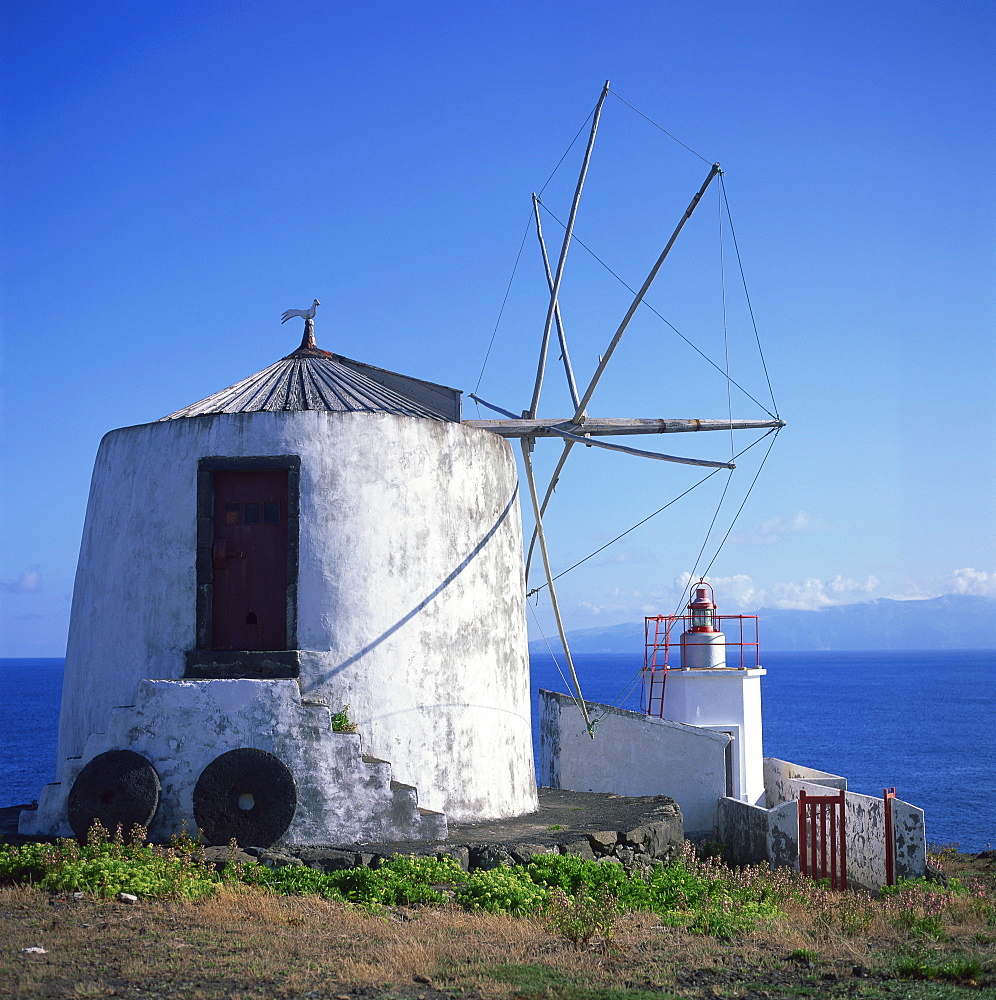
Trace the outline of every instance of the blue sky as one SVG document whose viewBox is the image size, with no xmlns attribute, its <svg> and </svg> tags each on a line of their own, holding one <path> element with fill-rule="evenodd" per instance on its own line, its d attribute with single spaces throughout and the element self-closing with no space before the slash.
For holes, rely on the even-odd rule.
<svg viewBox="0 0 996 1000">
<path fill-rule="evenodd" d="M 960 592 L 996 594 L 996 340 L 994 156 L 996 11 L 990 3 L 488 3 L 10 2 L 3 10 L 3 509 L 0 592 L 5 608 L 0 655 L 61 655 L 93 455 L 106 430 L 155 419 L 259 370 L 296 347 L 299 330 L 278 324 L 281 311 L 322 299 L 316 329 L 320 346 L 380 366 L 473 391 L 516 411 L 528 404 L 546 307 L 536 241 L 529 235 L 483 377 L 480 372 L 530 212 L 530 193 L 543 187 L 609 79 L 611 84 L 576 234 L 630 285 L 639 286 L 708 167 L 628 108 L 627 101 L 707 159 L 720 161 L 768 370 L 780 413 L 787 423 L 711 572 L 723 611 Z M 606 625 L 672 609 L 719 503 L 725 473 L 560 581 L 567 628 Z M 555 568 L 569 565 L 656 509 L 700 478 L 686 468 L 587 449 L 573 455 L 547 520 Z M 727 416 L 726 383 L 651 313 L 640 311 L 588 410 L 595 416 Z M 710 189 L 647 300 L 721 366 L 724 350 L 718 197 Z M 628 304 L 628 293 L 578 245 L 571 252 L 561 301 L 576 369 L 585 382 Z M 723 235 L 731 373 L 763 403 L 767 400 L 727 228 Z M 732 478 L 704 559 L 708 562 L 750 485 L 766 443 L 749 452 Z M 730 441 L 701 435 L 642 440 L 643 446 L 681 455 L 725 458 Z M 547 210 L 565 219 L 580 156 L 577 144 L 542 193 Z M 568 415 L 563 379 L 552 365 L 540 414 Z M 548 471 L 560 446 L 540 441 L 536 463 Z M 733 416 L 758 416 L 759 407 L 734 394 Z M 546 216 L 545 234 L 556 245 L 557 222 Z"/>
</svg>

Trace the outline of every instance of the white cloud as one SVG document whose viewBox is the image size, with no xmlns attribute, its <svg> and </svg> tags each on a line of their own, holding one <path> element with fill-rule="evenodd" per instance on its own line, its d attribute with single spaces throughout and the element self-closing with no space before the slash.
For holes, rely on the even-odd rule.
<svg viewBox="0 0 996 1000">
<path fill-rule="evenodd" d="M 0 582 L 0 589 L 16 593 L 31 593 L 39 590 L 41 586 L 40 566 L 33 566 L 24 570 L 20 575 L 17 580 Z"/>
<path fill-rule="evenodd" d="M 892 600 L 926 600 L 946 594 L 962 594 L 976 596 L 996 597 L 996 572 L 980 570 L 969 567 L 964 567 L 953 571 L 945 576 L 935 577 L 928 580 L 907 581 L 904 591 L 888 595 Z"/>
<path fill-rule="evenodd" d="M 729 541 L 747 544 L 775 544 L 781 541 L 788 535 L 797 533 L 807 530 L 811 525 L 811 519 L 805 511 L 800 510 L 790 518 L 777 517 L 759 523 L 732 534 Z"/>
<path fill-rule="evenodd" d="M 739 574 L 728 577 L 706 577 L 706 581 L 711 584 L 715 591 L 722 595 L 722 601 L 725 606 L 731 604 L 739 609 L 753 608 L 757 606 L 757 597 L 758 591 L 751 577 L 745 574 Z M 676 591 L 687 594 L 693 581 L 691 575 L 686 572 L 675 579 Z M 720 599 L 717 595 L 717 605 Z"/>
<path fill-rule="evenodd" d="M 854 580 L 838 574 L 830 580 L 810 578 L 801 582 L 778 582 L 766 588 L 757 587 L 752 578 L 744 574 L 727 577 L 707 577 L 706 580 L 715 588 L 717 605 L 744 610 L 765 607 L 800 610 L 812 610 L 839 604 L 847 604 L 869 599 L 881 584 L 878 578 L 871 574 L 863 580 Z M 674 582 L 687 590 L 693 580 L 686 572 Z"/>
<path fill-rule="evenodd" d="M 991 596 L 996 597 L 996 572 L 989 572 L 967 567 L 954 570 L 950 578 L 950 592 L 978 596 Z"/>
<path fill-rule="evenodd" d="M 864 600 L 868 600 L 881 583 L 876 576 L 870 574 L 864 581 L 858 581 L 838 575 L 828 581 L 810 578 L 800 583 L 791 582 L 778 583 L 769 588 L 760 604 L 779 609 L 814 610 L 834 605 L 855 603 Z"/>
<path fill-rule="evenodd" d="M 882 580 L 872 573 L 860 579 L 839 574 L 827 579 L 813 577 L 797 581 L 780 581 L 763 587 L 746 574 L 737 574 L 725 577 L 707 576 L 705 580 L 713 586 L 720 614 L 752 613 L 762 608 L 794 610 L 817 610 L 833 606 L 852 604 L 887 596 L 894 600 L 921 600 L 952 593 L 996 597 L 996 573 L 967 567 L 955 570 L 946 576 L 909 583 L 902 593 L 882 593 Z M 597 592 L 597 600 L 580 600 L 575 606 L 585 617 L 607 624 L 636 621 L 643 617 L 680 612 L 686 604 L 693 578 L 686 572 L 673 579 L 671 586 L 657 587 L 648 590 L 617 588 Z M 582 627 L 572 622 L 569 627 Z"/>
</svg>

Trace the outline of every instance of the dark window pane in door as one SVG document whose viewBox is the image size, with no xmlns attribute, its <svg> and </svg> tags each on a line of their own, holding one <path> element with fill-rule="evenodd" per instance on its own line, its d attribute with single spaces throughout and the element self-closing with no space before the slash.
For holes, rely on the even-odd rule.
<svg viewBox="0 0 996 1000">
<path fill-rule="evenodd" d="M 241 523 L 241 504 L 226 503 L 225 506 L 225 525 L 237 525 Z"/>
<path fill-rule="evenodd" d="M 263 504 L 263 523 L 268 524 L 280 524 L 280 502 L 267 502 Z"/>
<path fill-rule="evenodd" d="M 261 503 L 249 502 L 245 504 L 245 524 L 257 524 L 261 523 Z"/>
</svg>

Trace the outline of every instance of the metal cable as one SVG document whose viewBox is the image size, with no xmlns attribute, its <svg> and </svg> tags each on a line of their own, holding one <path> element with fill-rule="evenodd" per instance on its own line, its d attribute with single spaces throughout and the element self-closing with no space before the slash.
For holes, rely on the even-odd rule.
<svg viewBox="0 0 996 1000">
<path fill-rule="evenodd" d="M 610 93 L 631 109 L 684 148 L 708 164 L 714 161 L 703 156 L 660 125 L 643 112 L 628 102 L 614 91 L 610 89 Z"/>
<path fill-rule="evenodd" d="M 495 325 L 475 388 L 475 393 L 479 390 L 481 382 L 512 286 L 530 226 L 528 222 L 523 236 Z M 579 138 L 586 128 L 594 113 L 594 109 L 589 114 L 543 185 L 539 190 L 540 196 L 549 184 Z"/>
<path fill-rule="evenodd" d="M 728 314 L 725 267 L 725 254 L 723 216 L 723 202 L 720 194 L 717 193 L 717 202 L 719 233 L 720 267 L 722 309 L 725 365 L 726 370 L 728 407 L 728 415 L 730 422 L 730 446 L 732 455 L 735 449 L 732 409 L 732 399 L 730 377 Z"/>
<path fill-rule="evenodd" d="M 553 577 L 554 581 L 575 569 L 662 512 L 722 470 L 716 469 L 706 475 L 699 481 L 671 500 L 665 505 L 632 526 L 582 559 L 568 567 Z M 773 432 L 770 430 L 735 455 L 733 460 L 736 460 Z M 543 584 L 527 593 L 527 597 L 534 595 L 545 588 L 547 584 Z"/>
<path fill-rule="evenodd" d="M 749 488 L 743 500 L 726 533 L 720 543 L 716 551 L 703 573 L 703 577 L 707 575 L 712 566 L 728 538 L 735 524 L 747 501 L 752 490 L 758 479 L 766 461 L 774 444 L 775 437 L 777 437 L 777 429 L 774 429 L 774 434 Z M 636 671 L 620 695 L 616 698 L 611 707 L 618 707 L 629 695 L 635 686 L 636 682 L 641 676 L 645 668 L 645 664 Z M 677 615 L 684 601 L 684 594 L 682 594 L 678 604 L 672 613 L 672 617 Z M 717 509 L 710 527 L 710 534 L 722 503 L 722 496 Z M 597 719 L 596 722 L 602 721 L 608 713 L 603 712 Z M 696 563 L 701 556 L 706 543 L 704 542 L 697 558 Z M 732 478 L 732 472 L 730 477 L 727 482 L 727 489 Z M 769 431 L 764 436 L 765 438 L 773 432 Z M 763 437 L 754 442 L 754 445 L 764 438 Z M 694 571 L 690 577 L 694 580 Z M 723 496 L 725 497 L 726 488 L 724 488 Z M 708 532 L 707 534 L 706 541 L 708 540 Z"/>
<path fill-rule="evenodd" d="M 531 216 L 523 235 L 499 312 L 475 388 L 475 394 L 479 389 L 503 314 L 519 264 L 531 223 Z"/>
<path fill-rule="evenodd" d="M 708 528 L 702 544 L 693 564 L 692 570 L 689 577 L 694 580 L 699 561 L 702 557 L 711 534 L 717 520 L 732 479 L 733 471 L 731 470 L 726 483 L 723 489 Z M 683 593 L 672 614 L 676 615 L 684 602 L 685 598 Z"/>
<path fill-rule="evenodd" d="M 577 141 L 587 127 L 594 113 L 594 108 L 582 124 L 575 136 L 540 189 L 536 194 L 541 195 L 545 189 L 549 184 Z"/>
<path fill-rule="evenodd" d="M 720 189 L 726 210 L 726 214 L 729 221 L 731 237 L 733 242 L 743 285 L 747 304 L 750 315 L 761 362 L 771 398 L 774 411 L 772 415 L 778 417 L 778 412 L 763 352 L 760 341 L 758 329 L 751 302 L 733 223 L 722 174 L 720 180 Z"/>
<path fill-rule="evenodd" d="M 662 321 L 709 364 L 724 376 L 728 377 L 721 368 L 665 317 L 648 302 L 645 298 L 641 305 L 647 308 Z M 577 243 L 598 263 L 624 287 L 634 296 L 637 292 L 618 274 L 610 267 L 574 233 L 572 237 L 573 242 Z M 770 416 L 777 418 L 777 412 L 773 413 L 747 390 L 731 377 L 730 381 L 748 398 L 759 406 Z M 560 227 L 565 228 L 565 224 L 541 201 L 540 206 Z"/>
<path fill-rule="evenodd" d="M 726 542 L 750 495 L 770 454 L 772 448 L 777 437 L 778 429 L 774 429 L 774 434 L 749 488 L 728 529 L 715 553 L 709 563 L 706 567 L 703 576 L 708 573 Z"/>
<path fill-rule="evenodd" d="M 527 604 L 529 607 L 536 625 L 554 663 L 560 676 L 566 690 L 570 693 L 572 685 L 567 680 L 563 673 L 558 660 L 543 629 L 534 607 L 527 599 Z M 583 717 L 585 714 L 584 710 L 575 694 L 570 694 Z"/>
</svg>

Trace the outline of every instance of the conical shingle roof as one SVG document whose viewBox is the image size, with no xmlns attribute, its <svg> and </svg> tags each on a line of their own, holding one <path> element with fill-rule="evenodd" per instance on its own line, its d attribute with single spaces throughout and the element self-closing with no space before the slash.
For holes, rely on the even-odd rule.
<svg viewBox="0 0 996 1000">
<path fill-rule="evenodd" d="M 318 349 L 307 336 L 301 348 L 259 372 L 200 401 L 161 418 L 166 420 L 215 414 L 269 411 L 293 411 L 312 410 L 383 413 L 446 421 L 460 421 L 460 394 L 458 390 L 376 368 Z"/>
</svg>

